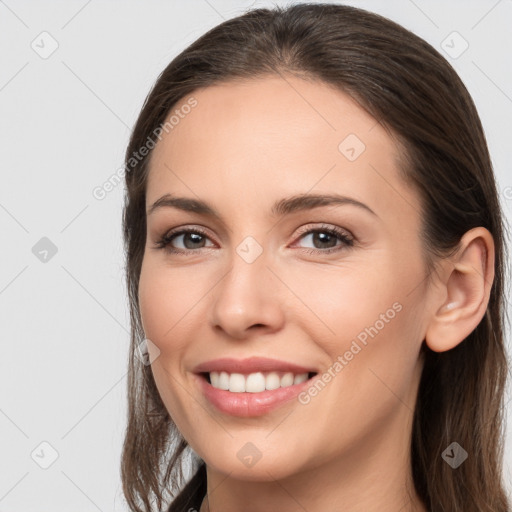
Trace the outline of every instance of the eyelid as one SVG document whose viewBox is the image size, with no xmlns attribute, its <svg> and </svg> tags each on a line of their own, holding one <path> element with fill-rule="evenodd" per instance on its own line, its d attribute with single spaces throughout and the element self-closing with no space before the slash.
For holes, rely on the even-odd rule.
<svg viewBox="0 0 512 512">
<path fill-rule="evenodd" d="M 217 245 L 213 237 L 209 234 L 209 230 L 203 226 L 195 224 L 191 225 L 185 225 L 170 229 L 163 234 L 159 239 L 158 243 L 164 240 L 169 240 L 170 245 L 170 239 L 192 232 L 199 234 L 211 241 Z M 210 246 L 205 248 L 211 248 Z M 181 249 L 177 249 L 178 251 Z"/>
<path fill-rule="evenodd" d="M 330 248 L 319 249 L 311 248 L 298 248 L 302 251 L 310 254 L 319 255 L 326 255 L 335 254 L 353 248 L 357 241 L 354 235 L 349 231 L 336 225 L 331 225 L 324 223 L 319 223 L 321 224 L 316 226 L 310 224 L 302 226 L 299 230 L 299 232 L 293 244 L 294 245 L 305 235 L 309 235 L 316 233 L 326 232 L 331 234 L 336 237 L 341 242 L 340 244 Z"/>
<path fill-rule="evenodd" d="M 299 237 L 306 233 L 314 231 L 323 231 L 321 230 L 332 231 L 344 235 L 352 240 L 356 240 L 354 236 L 351 232 L 344 228 L 334 225 L 323 223 L 310 223 L 300 227 L 297 236 Z"/>
</svg>

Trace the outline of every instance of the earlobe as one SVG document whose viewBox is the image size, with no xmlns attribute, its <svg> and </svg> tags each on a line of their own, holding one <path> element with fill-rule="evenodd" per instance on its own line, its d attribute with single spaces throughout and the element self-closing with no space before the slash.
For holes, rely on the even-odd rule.
<svg viewBox="0 0 512 512">
<path fill-rule="evenodd" d="M 494 278 L 494 241 L 492 236 L 486 228 L 478 227 L 467 232 L 462 238 L 457 253 L 446 261 L 446 269 L 443 281 L 438 288 L 434 300 L 433 314 L 428 325 L 425 337 L 425 342 L 430 349 L 436 352 L 442 352 L 452 349 L 464 340 L 478 325 L 484 316 L 488 305 L 492 285 Z"/>
</svg>

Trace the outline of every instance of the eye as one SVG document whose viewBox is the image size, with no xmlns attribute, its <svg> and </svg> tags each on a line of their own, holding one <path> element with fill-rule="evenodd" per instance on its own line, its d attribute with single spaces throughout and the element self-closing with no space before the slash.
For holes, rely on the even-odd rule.
<svg viewBox="0 0 512 512">
<path fill-rule="evenodd" d="M 335 252 L 354 246 L 354 240 L 351 235 L 337 227 L 323 225 L 314 229 L 307 229 L 307 226 L 301 230 L 300 239 L 309 239 L 315 245 L 320 246 L 306 251 L 307 253 L 328 253 Z M 167 233 L 158 240 L 155 245 L 156 248 L 165 249 L 168 253 L 185 254 L 193 254 L 196 250 L 211 247 L 205 245 L 206 241 L 210 240 L 205 231 L 199 228 L 191 228 L 172 231 Z M 176 247 L 177 240 L 181 243 L 182 247 Z"/>
<path fill-rule="evenodd" d="M 315 229 L 306 229 L 306 231 L 302 231 L 301 239 L 310 239 L 308 240 L 318 247 L 311 250 L 307 250 L 308 253 L 328 253 L 335 252 L 354 246 L 354 240 L 351 235 L 337 227 L 323 225 Z M 338 245 L 337 242 L 341 242 Z"/>
<path fill-rule="evenodd" d="M 156 242 L 156 248 L 164 248 L 171 253 L 190 254 L 195 250 L 205 248 L 204 244 L 206 240 L 210 239 L 206 236 L 206 232 L 198 228 L 192 229 L 184 229 L 168 232 Z M 177 248 L 172 245 L 179 239 L 184 247 L 179 247 Z"/>
</svg>

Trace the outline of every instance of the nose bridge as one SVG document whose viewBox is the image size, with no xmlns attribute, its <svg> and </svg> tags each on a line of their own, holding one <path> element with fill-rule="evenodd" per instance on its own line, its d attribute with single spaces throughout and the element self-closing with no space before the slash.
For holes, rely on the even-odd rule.
<svg viewBox="0 0 512 512">
<path fill-rule="evenodd" d="M 263 247 L 255 238 L 248 236 L 233 249 L 230 259 L 230 271 L 214 290 L 214 300 L 212 310 L 212 324 L 219 327 L 231 336 L 241 338 L 245 336 L 247 330 L 253 326 L 265 327 L 271 330 L 278 329 L 284 317 L 279 305 L 277 288 L 278 282 L 268 268 L 271 259 Z"/>
</svg>

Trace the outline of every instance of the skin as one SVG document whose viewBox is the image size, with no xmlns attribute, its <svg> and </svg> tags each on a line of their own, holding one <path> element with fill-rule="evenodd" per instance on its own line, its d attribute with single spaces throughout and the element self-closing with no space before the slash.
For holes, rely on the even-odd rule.
<svg viewBox="0 0 512 512">
<path fill-rule="evenodd" d="M 449 350 L 462 341 L 478 324 L 486 311 L 494 269 L 493 239 L 488 231 L 479 227 L 465 234 L 457 254 L 441 262 L 428 280 L 420 232 L 421 211 L 419 194 L 398 176 L 399 149 L 388 132 L 347 95 L 324 84 L 293 77 L 268 76 L 242 82 L 230 82 L 193 92 L 199 104 L 157 143 L 152 155 L 146 198 L 147 209 L 165 193 L 205 200 L 219 212 L 223 221 L 170 207 L 159 208 L 147 216 L 147 239 L 140 279 L 139 298 L 145 335 L 155 344 L 152 371 L 164 404 L 186 440 L 207 465 L 208 498 L 200 509 L 226 512 L 279 510 L 283 512 L 330 510 L 349 512 L 425 511 L 412 486 L 409 446 L 416 395 L 423 365 L 420 349 L 424 341 L 434 351 Z M 198 363 L 221 357 L 266 356 L 317 368 L 320 376 L 328 370 L 366 327 L 372 326 L 397 302 L 402 309 L 355 355 L 307 405 L 294 399 L 262 417 L 240 418 L 220 413 L 202 394 L 191 371 Z M 336 192 L 365 203 L 375 215 L 353 205 L 325 206 L 275 217 L 269 212 L 274 201 L 293 195 Z M 199 241 L 180 235 L 171 244 L 189 254 L 175 254 L 154 246 L 162 236 L 177 227 L 202 227 L 208 234 Z M 337 238 L 315 240 L 310 230 L 337 226 L 355 239 L 352 247 Z M 350 134 L 355 134 L 367 147 L 351 162 L 337 147 Z M 236 248 L 250 235 L 264 251 L 251 264 L 238 255 Z M 241 463 L 236 453 L 249 441 L 261 452 L 261 459 L 250 468 Z M 340 249 L 327 255 L 326 248 Z"/>
</svg>

